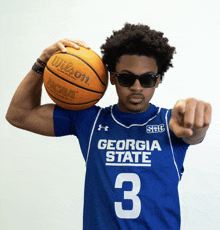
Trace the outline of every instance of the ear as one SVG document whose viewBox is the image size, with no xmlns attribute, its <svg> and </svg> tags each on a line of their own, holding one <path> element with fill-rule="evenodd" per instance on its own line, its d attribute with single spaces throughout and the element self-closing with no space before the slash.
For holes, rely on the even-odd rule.
<svg viewBox="0 0 220 230">
<path fill-rule="evenodd" d="M 116 77 L 114 73 L 110 73 L 110 81 L 112 85 L 115 85 L 117 81 Z"/>
</svg>

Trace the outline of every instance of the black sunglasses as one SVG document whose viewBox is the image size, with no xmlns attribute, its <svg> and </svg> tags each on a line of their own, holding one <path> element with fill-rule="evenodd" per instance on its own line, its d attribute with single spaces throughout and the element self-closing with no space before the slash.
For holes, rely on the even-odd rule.
<svg viewBox="0 0 220 230">
<path fill-rule="evenodd" d="M 132 73 L 119 73 L 115 72 L 115 74 L 118 78 L 118 80 L 119 84 L 123 87 L 130 87 L 135 83 L 136 79 L 138 79 L 142 87 L 147 88 L 151 88 L 155 86 L 156 84 L 157 78 L 161 75 L 157 74 L 145 73 L 140 75 L 136 75 Z"/>
</svg>

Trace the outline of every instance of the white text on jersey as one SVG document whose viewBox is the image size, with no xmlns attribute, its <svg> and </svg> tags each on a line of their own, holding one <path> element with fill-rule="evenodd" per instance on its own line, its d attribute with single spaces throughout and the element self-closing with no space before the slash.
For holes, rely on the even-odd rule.
<svg viewBox="0 0 220 230">
<path fill-rule="evenodd" d="M 165 131 L 164 124 L 161 124 L 157 125 L 147 125 L 146 128 L 146 132 L 149 133 L 161 133 Z"/>
<path fill-rule="evenodd" d="M 136 140 L 132 139 L 122 140 L 112 140 L 100 139 L 98 143 L 98 149 L 103 150 L 109 150 L 107 151 L 106 152 L 106 165 L 109 166 L 151 166 L 151 161 L 148 156 L 150 156 L 152 151 L 162 151 L 161 147 L 158 140 L 148 141 L 150 140 Z"/>
</svg>

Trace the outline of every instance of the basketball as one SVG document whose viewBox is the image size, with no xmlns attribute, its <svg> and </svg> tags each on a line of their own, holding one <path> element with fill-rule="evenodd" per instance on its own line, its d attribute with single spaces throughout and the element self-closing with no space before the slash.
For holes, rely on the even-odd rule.
<svg viewBox="0 0 220 230">
<path fill-rule="evenodd" d="M 70 47 L 66 47 L 67 52 L 63 52 L 59 51 L 54 54 L 49 60 L 45 68 L 44 75 L 44 85 L 47 93 L 52 100 L 59 106 L 65 109 L 72 110 L 83 110 L 91 107 L 97 103 L 101 98 L 104 94 L 107 87 L 108 77 L 106 69 L 104 65 L 100 56 L 90 49 L 82 47 L 78 50 Z"/>
</svg>

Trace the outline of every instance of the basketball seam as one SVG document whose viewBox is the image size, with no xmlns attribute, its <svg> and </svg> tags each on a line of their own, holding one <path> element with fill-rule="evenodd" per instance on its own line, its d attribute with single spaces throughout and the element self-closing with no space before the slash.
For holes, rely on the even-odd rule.
<svg viewBox="0 0 220 230">
<path fill-rule="evenodd" d="M 101 92 L 93 90 L 86 88 L 85 88 L 70 81 L 60 76 L 54 72 L 47 66 L 46 65 L 46 69 L 59 78 L 71 84 L 83 89 L 94 93 L 102 94 L 106 91 L 102 92 Z"/>
<path fill-rule="evenodd" d="M 99 99 L 98 99 L 84 103 L 78 104 L 70 103 L 62 101 L 53 96 L 48 90 L 49 89 L 46 89 L 47 93 L 53 98 L 58 101 L 65 104 L 74 105 L 84 105 L 97 101 L 99 101 Z"/>
<path fill-rule="evenodd" d="M 75 55 L 70 53 L 65 53 L 61 52 L 56 54 L 66 54 L 74 57 L 80 60 L 90 67 L 97 76 L 101 83 L 105 86 L 107 85 L 101 81 L 103 80 L 99 77 L 99 76 L 97 72 L 93 69 L 91 65 L 90 65 L 85 61 L 79 57 Z"/>
</svg>

